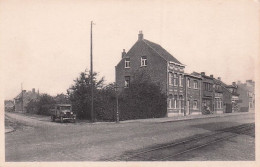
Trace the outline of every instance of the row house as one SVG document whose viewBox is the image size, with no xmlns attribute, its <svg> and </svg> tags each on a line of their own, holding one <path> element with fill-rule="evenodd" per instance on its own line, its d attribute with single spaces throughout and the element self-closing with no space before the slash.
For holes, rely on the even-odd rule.
<svg viewBox="0 0 260 167">
<path fill-rule="evenodd" d="M 201 114 L 202 98 L 202 93 L 201 88 L 202 84 L 202 78 L 199 76 L 194 75 L 190 74 L 186 74 L 184 75 L 185 79 L 185 100 L 186 106 L 185 104 L 186 109 L 184 115 L 196 115 Z"/>
<path fill-rule="evenodd" d="M 251 80 L 246 80 L 246 83 L 237 82 L 237 92 L 239 95 L 239 111 L 242 112 L 251 112 L 255 110 L 255 82 Z"/>
<path fill-rule="evenodd" d="M 239 104 L 238 106 L 239 100 L 239 94 L 237 92 L 238 85 L 237 87 L 236 82 L 232 82 L 232 85 L 229 85 L 225 87 L 231 92 L 232 96 L 231 97 L 231 105 L 232 111 L 231 109 L 232 114 L 234 112 L 238 112 L 239 110 Z"/>
<path fill-rule="evenodd" d="M 213 75 L 207 76 L 205 73 L 205 72 L 198 73 L 196 72 L 191 73 L 196 76 L 200 76 L 202 80 L 201 83 L 201 96 L 202 100 L 201 107 L 201 112 L 204 113 L 214 113 L 214 89 L 213 84 L 214 86 L 214 80 Z"/>
<path fill-rule="evenodd" d="M 215 113 L 219 114 L 224 113 L 224 105 L 223 101 L 224 97 L 224 88 L 222 84 L 221 79 L 219 76 L 216 80 L 215 78 L 213 79 L 214 85 L 214 105 Z"/>
<path fill-rule="evenodd" d="M 162 92 L 168 96 L 167 103 L 167 116 L 184 115 L 184 100 L 185 96 L 184 83 L 184 70 L 185 66 L 167 51 L 159 45 L 148 40 L 144 39 L 142 31 L 140 31 L 138 35 L 138 39 L 127 53 L 124 49 L 122 53 L 122 58 L 115 68 L 116 74 L 116 83 L 119 88 L 119 91 L 130 86 L 135 74 L 139 72 L 145 72 L 150 78 L 152 82 L 160 86 Z"/>
</svg>

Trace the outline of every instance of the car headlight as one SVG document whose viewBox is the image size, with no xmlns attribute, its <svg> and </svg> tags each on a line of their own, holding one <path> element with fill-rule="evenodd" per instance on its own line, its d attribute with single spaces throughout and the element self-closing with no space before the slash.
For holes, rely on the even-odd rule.
<svg viewBox="0 0 260 167">
<path fill-rule="evenodd" d="M 72 114 L 73 114 L 73 112 L 69 113 Z"/>
</svg>

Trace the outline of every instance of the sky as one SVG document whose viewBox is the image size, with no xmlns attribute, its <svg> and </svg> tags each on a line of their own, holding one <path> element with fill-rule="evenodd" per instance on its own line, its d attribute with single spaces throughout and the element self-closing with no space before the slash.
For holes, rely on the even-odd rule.
<svg viewBox="0 0 260 167">
<path fill-rule="evenodd" d="M 129 1 L 111 0 L 84 1 L 80 0 L 26 0 L 22 1 L 14 0 L 5 1 L 0 0 L 0 56 L 1 84 L 5 99 L 12 99 L 21 91 L 21 82 L 24 90 L 39 89 L 40 93 L 46 93 L 53 95 L 64 93 L 73 84 L 73 80 L 77 78 L 80 72 L 90 68 L 90 21 L 94 20 L 93 33 L 93 41 L 94 71 L 98 72 L 100 77 L 104 76 L 107 84 L 115 81 L 115 67 L 120 60 L 122 49 L 128 51 L 137 40 L 139 31 L 143 30 L 144 38 L 162 46 L 182 63 L 186 65 L 185 72 L 204 72 L 208 75 L 212 74 L 216 77 L 221 77 L 225 83 L 230 84 L 234 81 L 244 81 L 250 79 L 255 79 L 256 63 L 259 53 L 259 2 L 252 0 L 215 0 L 211 1 L 205 0 L 179 0 L 169 1 L 163 0 L 141 1 L 133 0 Z"/>
</svg>

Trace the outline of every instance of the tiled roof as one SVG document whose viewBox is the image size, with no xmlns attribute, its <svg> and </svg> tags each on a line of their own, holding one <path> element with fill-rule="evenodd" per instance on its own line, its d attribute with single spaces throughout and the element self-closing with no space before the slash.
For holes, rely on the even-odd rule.
<svg viewBox="0 0 260 167">
<path fill-rule="evenodd" d="M 161 46 L 157 44 L 152 42 L 145 39 L 143 39 L 144 42 L 156 52 L 157 52 L 157 54 L 164 58 L 167 61 L 171 61 L 175 63 L 181 64 L 183 64 L 179 61 L 168 52 L 162 47 Z"/>
</svg>

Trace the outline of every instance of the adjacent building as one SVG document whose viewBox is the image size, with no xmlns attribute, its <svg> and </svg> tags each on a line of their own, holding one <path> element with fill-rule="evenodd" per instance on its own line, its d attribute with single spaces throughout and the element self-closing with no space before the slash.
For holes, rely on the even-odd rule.
<svg viewBox="0 0 260 167">
<path fill-rule="evenodd" d="M 202 78 L 203 77 L 190 74 L 186 74 L 184 75 L 185 81 L 185 103 L 186 103 L 185 107 L 185 111 L 184 115 L 194 115 L 203 114 L 201 113 L 202 95 L 202 90 L 201 88 Z"/>
<path fill-rule="evenodd" d="M 251 112 L 255 110 L 255 82 L 251 80 L 247 80 L 246 83 L 237 82 L 237 92 L 239 95 L 239 111 L 242 112 Z"/>
<path fill-rule="evenodd" d="M 216 80 L 215 78 L 213 79 L 214 85 L 214 105 L 215 113 L 219 114 L 224 113 L 224 107 L 223 103 L 224 97 L 224 90 L 225 88 L 223 86 L 223 82 L 222 82 L 220 77 L 219 76 Z"/>
</svg>

